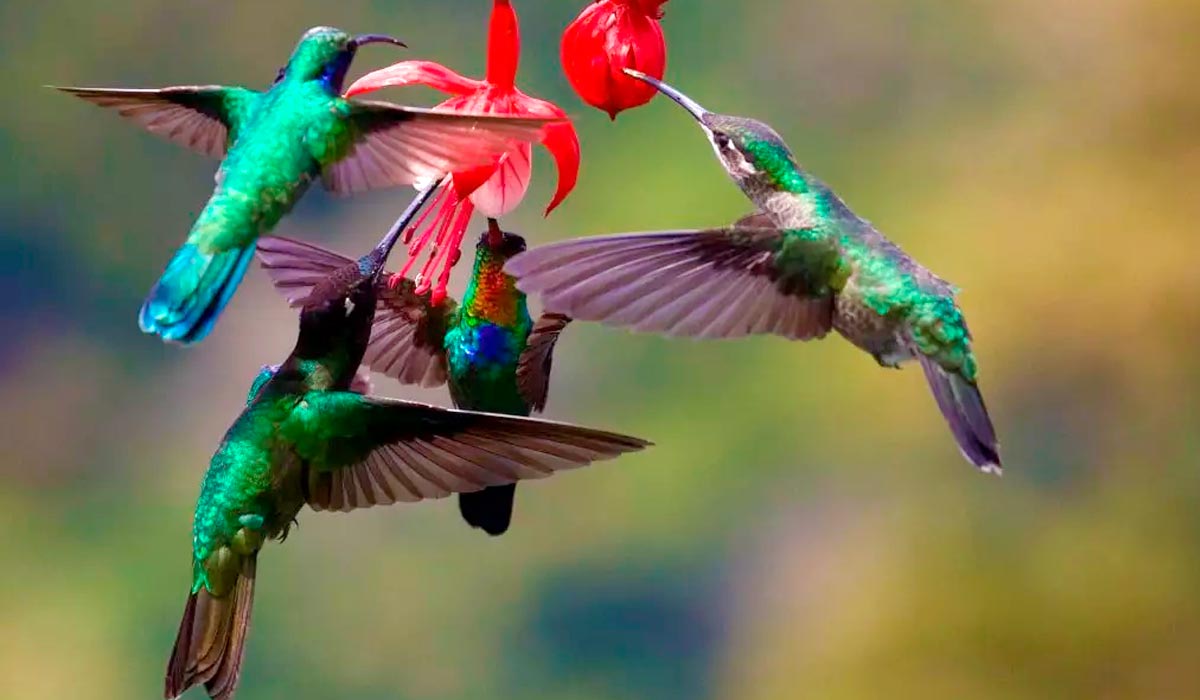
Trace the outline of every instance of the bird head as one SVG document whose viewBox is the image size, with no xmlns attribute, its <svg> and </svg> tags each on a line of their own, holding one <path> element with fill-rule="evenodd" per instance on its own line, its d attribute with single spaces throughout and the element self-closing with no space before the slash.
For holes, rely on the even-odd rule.
<svg viewBox="0 0 1200 700">
<path fill-rule="evenodd" d="M 799 169 L 792 154 L 780 135 L 767 124 L 751 118 L 719 114 L 710 111 L 677 89 L 639 71 L 625 69 L 626 74 L 649 84 L 685 109 L 697 122 L 707 136 L 718 158 L 731 177 L 748 193 L 757 190 L 778 188 L 783 179 L 793 176 Z"/>
<path fill-rule="evenodd" d="M 501 230 L 495 219 L 488 219 L 489 226 L 488 230 L 482 233 L 476 246 L 477 257 L 481 256 L 496 260 L 502 263 L 525 251 L 527 246 L 524 238 L 517 234 Z"/>
<path fill-rule="evenodd" d="M 353 35 L 333 27 L 316 27 L 307 31 L 300 39 L 287 65 L 281 72 L 281 76 L 301 81 L 319 80 L 331 94 L 340 94 L 349 67 L 359 47 L 374 43 L 386 43 L 404 47 L 404 43 L 391 36 L 376 34 Z"/>
</svg>

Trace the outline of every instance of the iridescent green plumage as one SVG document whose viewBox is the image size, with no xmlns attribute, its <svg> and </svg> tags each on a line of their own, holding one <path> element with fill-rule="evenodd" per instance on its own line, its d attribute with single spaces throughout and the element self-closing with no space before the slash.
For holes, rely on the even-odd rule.
<svg viewBox="0 0 1200 700">
<path fill-rule="evenodd" d="M 525 295 L 516 289 L 513 279 L 503 272 L 503 265 L 511 255 L 524 249 L 524 242 L 515 237 L 500 241 L 494 250 L 485 234 L 477 249 L 473 270 L 462 304 L 453 316 L 444 340 L 450 391 L 456 407 L 528 416 L 533 408 L 517 386 L 517 368 L 533 324 L 528 312 Z"/>
<path fill-rule="evenodd" d="M 526 248 L 521 236 L 502 232 L 494 222 L 478 243 L 471 277 L 461 305 L 449 298 L 434 306 L 428 293 L 417 295 L 412 281 L 395 275 L 379 291 L 380 304 L 364 361 L 371 368 L 406 383 L 419 383 L 429 387 L 447 382 L 456 408 L 526 416 L 545 407 L 553 346 L 569 319 L 558 314 L 545 315 L 534 324 L 528 313 L 525 295 L 516 288 L 513 279 L 502 270 L 506 261 Z M 345 258 L 315 246 L 269 236 L 260 241 L 259 253 L 265 267 L 293 303 L 305 293 L 305 285 L 313 273 L 345 263 Z M 506 485 L 460 495 L 459 502 L 465 520 L 491 534 L 502 534 L 510 523 L 514 486 Z"/>
<path fill-rule="evenodd" d="M 213 698 L 229 698 L 236 688 L 252 606 L 258 552 L 267 540 L 283 538 L 305 504 L 315 510 L 350 510 L 474 491 L 585 464 L 646 446 L 638 439 L 574 426 L 370 397 L 354 391 L 357 372 L 370 339 L 384 260 L 405 226 L 433 190 L 429 186 L 374 251 L 356 261 L 344 259 L 308 278 L 300 306 L 300 330 L 293 353 L 278 367 L 266 367 L 255 379 L 245 408 L 227 432 L 204 477 L 194 517 L 191 590 L 166 674 L 166 696 L 172 698 L 201 682 Z"/>
<path fill-rule="evenodd" d="M 514 259 L 507 267 L 524 291 L 540 293 L 546 307 L 579 319 L 601 321 L 642 330 L 697 337 L 730 337 L 767 332 L 799 340 L 821 338 L 832 329 L 888 367 L 916 358 L 921 364 L 937 402 L 966 458 L 985 471 L 1001 471 L 996 437 L 977 385 L 978 371 L 965 318 L 954 300 L 956 289 L 913 260 L 865 220 L 856 215 L 829 187 L 801 168 L 780 136 L 766 124 L 747 118 L 711 113 L 683 94 L 645 75 L 629 73 L 650 83 L 688 110 L 707 134 L 722 165 L 758 209 L 731 227 L 711 230 L 618 235 L 575 240 L 536 249 Z"/>
<path fill-rule="evenodd" d="M 539 137 L 544 121 L 434 112 L 382 103 L 346 100 L 340 96 L 346 72 L 359 46 L 369 43 L 399 41 L 379 35 L 353 36 L 335 28 L 317 27 L 304 34 L 275 83 L 265 92 L 226 86 L 183 86 L 154 90 L 62 88 L 94 103 L 113 108 L 152 132 L 210 156 L 224 156 L 211 197 L 195 221 L 184 246 L 178 250 L 143 305 L 139 319 L 142 329 L 172 341 L 196 342 L 208 334 L 245 273 L 257 237 L 275 226 L 318 177 L 334 193 L 344 194 L 441 178 L 448 173 L 488 164 L 512 147 L 513 140 L 531 141 Z"/>
<path fill-rule="evenodd" d="M 484 234 L 478 245 L 472 274 L 460 308 L 454 315 L 444 341 L 450 393 L 455 407 L 518 415 L 530 415 L 534 406 L 519 387 L 517 370 L 533 324 L 528 312 L 525 295 L 516 289 L 514 280 L 503 272 L 503 266 L 511 256 L 525 249 L 524 241 L 518 237 L 500 233 L 497 227 L 497 235 Z M 515 496 L 515 485 L 504 485 L 458 496 L 460 512 L 466 522 L 492 535 L 502 535 L 510 526 Z"/>
</svg>

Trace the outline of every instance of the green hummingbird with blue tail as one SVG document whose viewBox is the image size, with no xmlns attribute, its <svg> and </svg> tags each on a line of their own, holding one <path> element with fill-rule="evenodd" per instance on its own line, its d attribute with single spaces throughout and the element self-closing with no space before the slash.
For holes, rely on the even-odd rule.
<svg viewBox="0 0 1200 700">
<path fill-rule="evenodd" d="M 299 334 L 293 351 L 281 365 L 260 371 L 242 412 L 224 436 L 203 479 L 193 524 L 190 590 L 165 677 L 165 697 L 172 698 L 201 683 L 213 699 L 224 700 L 233 696 L 240 676 L 257 575 L 257 557 L 267 540 L 284 540 L 301 509 L 343 511 L 447 496 L 534 478 L 645 448 L 649 443 L 634 437 L 529 418 L 465 411 L 357 394 L 354 380 L 370 339 L 383 263 L 406 222 L 433 190 L 429 188 L 374 251 L 337 269 L 314 284 L 300 306 Z"/>
<path fill-rule="evenodd" d="M 772 127 L 749 118 L 712 113 L 676 89 L 634 70 L 625 73 L 649 83 L 689 112 L 707 136 L 723 168 L 758 209 L 730 227 L 702 230 L 610 235 L 572 240 L 539 247 L 514 258 L 506 267 L 524 292 L 540 294 L 546 308 L 578 319 L 679 336 L 722 338 L 771 333 L 795 340 L 817 339 L 834 330 L 888 368 L 916 359 L 963 455 L 983 472 L 1001 473 L 997 438 L 977 382 L 978 368 L 966 320 L 955 300 L 957 289 L 921 265 L 848 207 L 829 187 L 804 170 Z"/>
<path fill-rule="evenodd" d="M 571 319 L 561 314 L 545 313 L 534 323 L 527 309 L 526 298 L 503 268 L 507 261 L 527 248 L 522 236 L 502 230 L 495 219 L 488 219 L 489 228 L 479 239 L 470 280 L 461 305 L 449 298 L 432 305 L 429 292 L 417 295 L 414 282 L 399 275 L 385 275 L 379 285 L 377 314 L 363 362 L 373 370 L 406 383 L 430 387 L 448 383 L 454 405 L 458 408 L 524 416 L 545 410 L 554 346 Z M 308 295 L 312 284 L 350 259 L 315 245 L 271 236 L 259 239 L 259 260 L 279 290 L 296 306 Z M 458 495 L 460 513 L 467 523 L 494 536 L 506 533 L 512 519 L 515 483 Z"/>
<path fill-rule="evenodd" d="M 318 27 L 305 32 L 274 84 L 264 91 L 222 85 L 180 86 L 156 89 L 58 88 L 93 103 L 114 110 L 151 132 L 205 155 L 224 158 L 217 172 L 215 189 L 194 223 L 184 246 L 178 250 L 140 308 L 140 328 L 170 341 L 193 343 L 206 337 L 246 272 L 257 236 L 274 228 L 318 177 L 333 194 L 344 195 L 371 189 L 433 181 L 448 173 L 490 164 L 520 143 L 538 140 L 545 120 L 447 113 L 370 101 L 346 100 L 340 96 L 349 66 L 361 46 L 376 43 L 403 44 L 393 37 L 372 34 L 353 36 L 336 28 Z"/>
</svg>

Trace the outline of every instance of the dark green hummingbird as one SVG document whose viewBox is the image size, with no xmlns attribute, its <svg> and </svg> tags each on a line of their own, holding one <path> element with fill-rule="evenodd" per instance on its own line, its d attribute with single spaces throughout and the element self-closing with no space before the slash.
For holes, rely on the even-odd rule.
<svg viewBox="0 0 1200 700">
<path fill-rule="evenodd" d="M 356 394 L 353 383 L 368 343 L 376 311 L 376 294 L 385 258 L 409 218 L 433 190 L 429 187 L 372 253 L 342 266 L 314 284 L 300 306 L 299 334 L 293 352 L 277 369 L 267 368 L 256 380 L 247 405 L 228 431 L 204 476 L 194 518 L 191 587 L 165 677 L 165 696 L 172 699 L 194 685 L 204 684 L 212 699 L 232 697 L 238 683 L 252 606 L 258 553 L 268 539 L 284 539 L 302 507 L 340 511 L 447 496 L 545 475 L 646 447 L 649 443 L 634 437 L 528 418 L 465 411 Z"/>
<path fill-rule="evenodd" d="M 820 338 L 833 329 L 888 368 L 914 358 L 920 362 L 935 399 L 965 457 L 980 470 L 1000 474 L 1001 464 L 996 436 L 977 383 L 977 365 L 966 320 L 954 299 L 957 289 L 912 259 L 868 222 L 854 213 L 831 189 L 802 168 L 780 136 L 766 124 L 753 119 L 712 113 L 679 91 L 637 71 L 625 72 L 650 84 L 687 110 L 698 122 L 728 174 L 758 209 L 729 228 L 592 237 L 538 247 L 513 259 L 506 267 L 526 293 L 540 293 L 546 308 L 579 319 L 680 336 L 731 337 L 767 333 L 798 340 Z"/>
<path fill-rule="evenodd" d="M 543 314 L 535 324 L 528 312 L 525 295 L 516 288 L 514 279 L 503 271 L 504 263 L 527 248 L 524 239 L 517 234 L 502 231 L 497 221 L 489 218 L 489 229 L 480 236 L 470 280 L 461 305 L 449 298 L 432 305 L 430 293 L 416 294 L 414 282 L 399 275 L 385 275 L 379 282 L 377 314 L 363 362 L 373 370 L 406 383 L 430 387 L 448 383 L 453 403 L 457 408 L 525 416 L 545 408 L 554 345 L 570 319 L 560 314 Z M 264 268 L 293 306 L 308 296 L 313 284 L 350 259 L 315 245 L 269 235 L 260 239 L 257 253 Z M 504 534 L 511 522 L 516 484 L 507 484 L 458 495 L 461 515 L 469 524 L 492 535 Z"/>
<path fill-rule="evenodd" d="M 338 194 L 437 180 L 448 173 L 491 164 L 517 142 L 538 140 L 545 120 L 449 113 L 341 98 L 344 78 L 359 47 L 373 43 L 404 44 L 392 37 L 372 34 L 353 36 L 338 29 L 317 26 L 304 34 L 273 85 L 265 91 L 216 85 L 182 86 L 154 89 L 59 88 L 95 104 L 113 109 L 151 132 L 206 155 L 224 158 L 216 174 L 216 188 L 195 222 L 184 246 L 178 250 L 143 304 L 138 321 L 143 331 L 186 344 L 206 337 L 243 277 L 259 235 L 272 229 L 318 177 L 329 191 Z"/>
</svg>

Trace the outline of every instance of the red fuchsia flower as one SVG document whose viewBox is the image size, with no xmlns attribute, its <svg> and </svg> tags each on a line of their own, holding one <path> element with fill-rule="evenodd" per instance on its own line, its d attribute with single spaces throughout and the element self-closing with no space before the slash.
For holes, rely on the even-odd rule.
<svg viewBox="0 0 1200 700">
<path fill-rule="evenodd" d="M 352 84 L 345 93 L 347 97 L 395 86 L 424 85 L 452 95 L 437 108 L 464 113 L 483 113 L 563 119 L 546 127 L 541 142 L 553 156 L 558 172 L 558 186 L 545 214 L 557 207 L 576 184 L 580 159 L 578 135 L 565 112 L 554 104 L 528 96 L 514 86 L 520 54 L 519 22 L 509 0 L 495 0 L 490 20 L 486 75 L 483 81 L 467 78 L 438 63 L 426 61 L 406 61 L 369 73 Z M 471 216 L 476 208 L 488 218 L 498 218 L 514 209 L 526 193 L 531 175 L 531 146 L 514 141 L 514 148 L 494 165 L 454 174 L 423 214 L 406 232 L 404 241 L 409 244 L 409 259 L 399 275 L 405 275 L 432 239 L 435 243 L 417 278 L 417 294 L 430 289 L 434 271 L 438 271 L 437 283 L 432 285 L 432 303 L 438 303 L 444 298 L 450 270 L 460 257 L 460 247 Z"/>
<path fill-rule="evenodd" d="M 618 112 L 645 104 L 656 95 L 655 89 L 646 83 L 630 78 L 622 70 L 631 68 L 660 79 L 664 76 L 666 61 L 666 44 L 659 21 L 663 15 L 661 7 L 668 0 L 595 0 L 565 29 L 561 49 L 562 64 L 569 81 L 583 101 L 606 112 L 614 120 Z"/>
</svg>

